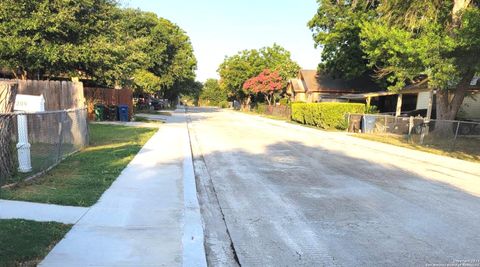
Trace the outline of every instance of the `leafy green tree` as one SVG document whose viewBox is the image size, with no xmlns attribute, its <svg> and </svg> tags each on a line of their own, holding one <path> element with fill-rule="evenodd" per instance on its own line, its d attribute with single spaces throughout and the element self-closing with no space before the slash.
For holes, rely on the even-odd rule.
<svg viewBox="0 0 480 267">
<path fill-rule="evenodd" d="M 152 78 L 149 87 L 145 87 L 145 91 L 154 91 L 164 95 L 168 95 L 172 100 L 179 96 L 181 92 L 180 84 L 191 84 L 195 77 L 196 61 L 191 44 L 190 40 L 186 33 L 176 25 L 166 19 L 160 18 L 155 14 L 134 9 L 123 9 L 120 27 L 126 34 L 121 35 L 120 40 L 124 43 L 132 44 L 133 58 L 140 62 L 137 66 L 141 71 L 135 71 L 134 84 L 140 89 L 139 83 L 135 82 L 135 79 L 142 79 L 137 75 L 149 73 Z"/>
<path fill-rule="evenodd" d="M 137 90 L 142 92 L 144 93 L 153 94 L 157 93 L 161 85 L 161 80 L 159 77 L 152 73 L 146 70 L 138 70 L 134 73 L 133 82 L 134 80 L 134 85 Z"/>
<path fill-rule="evenodd" d="M 116 0 L 89 0 L 67 1 L 33 0 L 1 0 L 0 5 L 0 67 L 10 71 L 19 78 L 24 79 L 60 78 L 79 77 L 90 80 L 100 86 L 131 86 L 149 93 L 158 92 L 166 93 L 174 99 L 182 92 L 178 85 L 184 82 L 189 82 L 195 78 L 196 61 L 189 38 L 183 30 L 173 23 L 152 13 L 133 9 L 125 9 L 119 8 Z"/>
<path fill-rule="evenodd" d="M 470 80 L 479 69 L 480 39 L 480 17 L 478 0 L 437 0 L 392 0 L 356 1 L 318 0 L 319 6 L 317 13 L 308 25 L 313 31 L 316 45 L 323 48 L 320 68 L 339 77 L 350 78 L 375 74 L 376 78 L 386 82 L 391 90 L 397 90 L 417 80 L 418 77 L 426 76 L 430 88 L 437 90 L 437 118 L 448 120 L 454 119 L 465 96 Z"/>
<path fill-rule="evenodd" d="M 226 101 L 227 101 L 228 97 L 228 93 L 221 87 L 218 80 L 216 79 L 207 79 L 203 86 L 203 88 L 200 95 L 200 103 L 201 105 L 205 105 L 218 106 L 221 102 Z"/>
<path fill-rule="evenodd" d="M 221 78 L 220 83 L 221 87 L 225 89 L 232 97 L 244 102 L 244 105 L 248 105 L 250 101 L 250 92 L 243 90 L 243 85 L 247 80 L 260 74 L 264 69 L 268 69 L 278 72 L 285 82 L 286 81 L 290 78 L 295 76 L 300 68 L 298 64 L 292 60 L 290 52 L 275 43 L 272 47 L 264 47 L 260 49 L 245 50 L 241 51 L 235 55 L 225 58 L 224 62 L 219 67 L 218 72 Z M 286 88 L 286 82 L 282 85 Z"/>
<path fill-rule="evenodd" d="M 108 40 L 96 37 L 112 30 L 111 17 L 115 15 L 116 3 L 112 0 L 51 1 L 43 0 L 1 0 L 0 5 L 0 65 L 5 68 L 11 70 L 14 75 L 22 79 L 31 78 L 40 78 L 44 76 L 64 74 L 78 75 L 76 71 L 89 67 L 87 57 L 84 52 L 91 51 L 90 48 L 108 44 Z M 108 45 L 102 49 L 109 49 Z M 101 57 L 101 53 L 95 55 Z"/>
<path fill-rule="evenodd" d="M 317 0 L 319 7 L 313 18 L 308 22 L 308 26 L 313 32 L 313 36 L 315 43 L 315 47 L 322 47 L 322 61 L 319 65 L 319 69 L 336 77 L 350 79 L 373 73 L 372 67 L 368 66 L 368 60 L 360 44 L 361 42 L 360 38 L 361 26 L 364 21 L 370 21 L 374 19 L 378 16 L 376 11 L 377 1 Z"/>
<path fill-rule="evenodd" d="M 383 0 L 378 7 L 379 14 L 382 14 L 378 21 L 367 21 L 363 23 L 360 35 L 362 48 L 370 62 L 370 66 L 378 66 L 380 75 L 387 78 L 391 84 L 390 89 L 395 90 L 402 88 L 421 74 L 427 75 L 428 87 L 437 90 L 436 104 L 437 118 L 444 120 L 454 120 L 463 101 L 470 83 L 476 72 L 480 70 L 480 14 L 478 1 L 466 0 L 443 1 L 415 0 L 402 1 L 398 0 L 391 1 Z"/>
</svg>

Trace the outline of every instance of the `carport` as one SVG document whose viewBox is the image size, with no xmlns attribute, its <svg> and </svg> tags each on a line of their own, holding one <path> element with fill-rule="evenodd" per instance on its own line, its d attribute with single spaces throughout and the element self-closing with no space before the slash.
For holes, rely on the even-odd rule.
<svg viewBox="0 0 480 267">
<path fill-rule="evenodd" d="M 351 102 L 365 102 L 368 109 L 371 105 L 373 99 L 385 98 L 391 96 L 396 96 L 396 104 L 390 103 L 392 104 L 387 103 L 386 105 L 395 105 L 395 116 L 400 116 L 402 109 L 404 105 L 404 97 L 411 96 L 416 96 L 416 108 L 417 110 L 420 103 L 427 108 L 427 114 L 426 118 L 428 121 L 431 117 L 433 105 L 435 91 L 426 87 L 422 83 L 421 83 L 406 87 L 399 91 L 383 91 L 368 93 L 353 94 L 349 94 L 339 97 L 348 100 Z M 380 110 L 380 112 L 385 113 L 385 110 Z"/>
</svg>

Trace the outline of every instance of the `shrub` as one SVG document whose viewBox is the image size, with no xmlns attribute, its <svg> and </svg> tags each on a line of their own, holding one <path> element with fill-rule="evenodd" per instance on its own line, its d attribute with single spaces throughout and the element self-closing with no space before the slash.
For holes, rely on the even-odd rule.
<svg viewBox="0 0 480 267">
<path fill-rule="evenodd" d="M 258 103 L 255 108 L 255 112 L 261 114 L 265 114 L 267 110 L 267 105 L 265 104 Z"/>
<path fill-rule="evenodd" d="M 326 129 L 340 129 L 342 130 L 347 128 L 346 114 L 351 113 L 364 113 L 365 108 L 365 104 L 349 103 L 334 103 L 327 102 L 323 103 L 292 103 L 292 120 L 296 121 L 300 123 L 314 126 Z"/>
<path fill-rule="evenodd" d="M 218 80 L 214 79 L 208 79 L 205 83 L 200 94 L 199 98 L 199 102 L 200 106 L 221 106 L 221 104 L 225 101 L 226 103 L 228 96 L 227 91 L 220 87 Z M 228 106 L 228 101 L 227 103 L 227 108 Z"/>
<path fill-rule="evenodd" d="M 378 107 L 374 105 L 369 106 L 371 107 L 367 107 L 366 105 L 365 109 L 365 113 L 368 114 L 378 114 L 379 112 Z"/>
<path fill-rule="evenodd" d="M 283 98 L 279 100 L 279 104 L 283 106 L 287 106 L 289 103 L 289 99 L 287 98 Z"/>
<path fill-rule="evenodd" d="M 229 102 L 224 100 L 225 101 L 222 101 L 217 105 L 221 108 L 228 108 L 229 106 Z"/>
</svg>

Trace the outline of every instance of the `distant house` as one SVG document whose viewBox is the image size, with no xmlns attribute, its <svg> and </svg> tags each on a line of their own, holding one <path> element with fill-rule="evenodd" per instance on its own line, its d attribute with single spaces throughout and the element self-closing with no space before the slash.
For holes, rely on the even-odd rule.
<svg viewBox="0 0 480 267">
<path fill-rule="evenodd" d="M 347 94 L 355 94 L 378 91 L 380 90 L 379 86 L 367 78 L 351 80 L 338 79 L 326 74 L 321 73 L 316 70 L 300 70 L 296 78 L 289 80 L 286 93 L 292 101 L 313 102 L 347 102 L 346 99 L 340 97 Z"/>
<path fill-rule="evenodd" d="M 397 116 L 403 113 L 408 113 L 412 111 L 425 111 L 417 113 L 423 115 L 432 103 L 433 114 L 435 111 L 436 101 L 435 92 L 428 88 L 428 83 L 419 82 L 408 86 L 396 92 L 392 91 L 381 91 L 366 93 L 347 94 L 340 97 L 351 102 L 355 102 L 366 103 L 367 106 L 372 105 L 376 106 L 381 113 L 391 113 L 397 115 Z M 480 77 L 475 77 L 471 82 L 470 87 L 457 115 L 458 119 L 471 120 L 480 121 Z"/>
</svg>

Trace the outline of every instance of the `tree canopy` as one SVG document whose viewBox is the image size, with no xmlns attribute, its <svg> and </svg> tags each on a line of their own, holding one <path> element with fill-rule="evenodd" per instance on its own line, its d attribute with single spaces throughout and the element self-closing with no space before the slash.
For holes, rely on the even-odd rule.
<svg viewBox="0 0 480 267">
<path fill-rule="evenodd" d="M 220 87 L 219 81 L 216 79 L 207 79 L 204 84 L 200 96 L 200 104 L 205 105 L 218 106 L 221 102 L 226 101 L 227 101 L 228 97 L 228 93 L 224 89 Z"/>
<path fill-rule="evenodd" d="M 272 105 L 274 98 L 274 93 L 279 92 L 283 88 L 284 84 L 284 80 L 280 75 L 278 71 L 272 71 L 268 69 L 264 69 L 258 76 L 251 78 L 244 83 L 243 88 L 245 90 L 255 94 L 262 94 L 268 102 L 268 105 Z"/>
<path fill-rule="evenodd" d="M 7 71 L 22 79 L 42 79 L 78 77 L 89 80 L 100 86 L 128 86 L 150 93 L 171 91 L 176 84 L 195 78 L 196 61 L 189 38 L 183 30 L 175 24 L 152 13 L 133 9 L 120 8 L 115 0 L 89 0 L 67 1 L 32 0 L 1 0 L 0 5 L 0 68 Z"/>
<path fill-rule="evenodd" d="M 368 66 L 368 60 L 360 45 L 361 41 L 360 38 L 361 26 L 364 21 L 371 21 L 377 17 L 377 13 L 375 8 L 377 4 L 375 1 L 347 1 L 325 0 L 317 0 L 319 4 L 317 12 L 312 19 L 308 22 L 308 26 L 313 32 L 313 38 L 315 42 L 315 47 L 322 47 L 322 53 L 321 55 L 322 61 L 319 65 L 319 69 L 336 77 L 351 79 L 372 73 L 372 68 Z"/>
<path fill-rule="evenodd" d="M 111 0 L 103 0 L 91 1 L 83 0 L 66 2 L 62 1 L 30 0 L 1 0 L 0 5 L 0 63 L 2 67 L 10 70 L 22 78 L 47 75 L 57 75 L 61 74 L 74 75 L 76 70 L 88 67 L 94 57 L 99 56 L 91 47 L 101 47 L 106 50 L 111 47 L 103 45 L 109 44 L 107 33 L 114 32 L 113 23 L 109 23 L 115 16 L 115 3 Z"/>
<path fill-rule="evenodd" d="M 300 68 L 298 64 L 292 60 L 290 52 L 275 43 L 272 47 L 264 47 L 260 49 L 244 50 L 232 56 L 226 57 L 224 61 L 219 67 L 218 72 L 221 78 L 220 81 L 221 86 L 232 96 L 239 100 L 245 100 L 250 92 L 243 90 L 243 85 L 247 80 L 260 74 L 263 70 L 268 69 L 278 72 L 283 79 L 282 87 L 286 87 L 286 81 L 290 78 L 295 76 Z"/>
<path fill-rule="evenodd" d="M 319 4 L 318 12 L 308 25 L 314 32 L 315 43 L 323 47 L 322 57 L 324 61 L 320 66 L 328 71 L 351 78 L 371 71 L 376 73 L 375 77 L 386 79 L 391 90 L 398 90 L 409 84 L 414 83 L 418 77 L 426 77 L 429 88 L 437 90 L 437 117 L 441 119 L 454 119 L 464 98 L 469 84 L 476 72 L 480 71 L 480 61 L 478 56 L 480 52 L 480 19 L 479 2 L 474 0 L 401 0 L 351 1 L 318 0 Z"/>
</svg>

